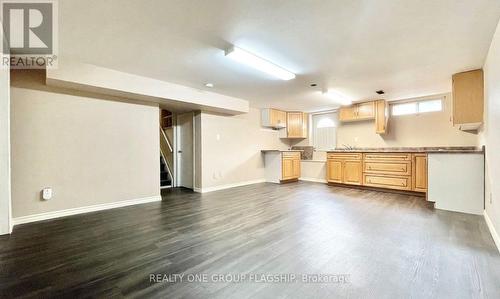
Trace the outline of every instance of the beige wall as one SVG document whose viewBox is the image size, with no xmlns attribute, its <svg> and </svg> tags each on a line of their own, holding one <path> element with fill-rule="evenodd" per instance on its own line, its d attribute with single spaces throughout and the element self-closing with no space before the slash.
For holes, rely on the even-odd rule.
<svg viewBox="0 0 500 299">
<path fill-rule="evenodd" d="M 10 149 L 9 112 L 10 108 L 9 83 L 10 85 L 9 72 L 7 69 L 0 69 L 0 235 L 10 233 L 10 152 L 9 154 Z"/>
<path fill-rule="evenodd" d="M 17 217 L 67 209 L 148 197 L 159 196 L 160 167 L 159 162 L 158 107 L 147 105 L 106 100 L 70 94 L 72 92 L 55 90 L 33 82 L 28 83 L 28 79 L 24 77 L 16 82 L 11 91 L 12 100 L 11 123 L 12 149 L 12 192 L 13 218 Z M 45 187 L 53 187 L 54 197 L 49 201 L 41 201 L 40 191 Z M 21 88 L 19 81 L 35 89 Z"/>
<path fill-rule="evenodd" d="M 289 147 L 279 139 L 278 131 L 268 129 L 260 127 L 260 110 L 251 108 L 248 114 L 233 116 L 226 116 L 206 113 L 202 112 L 200 116 L 201 142 L 201 159 L 202 163 L 200 180 L 202 189 L 264 179 L 264 161 L 260 151 L 263 149 L 285 149 Z"/>
<path fill-rule="evenodd" d="M 486 146 L 486 177 L 485 175 L 486 195 L 485 206 L 486 212 L 494 226 L 497 233 L 500 234 L 500 145 L 500 23 L 499 23 L 490 48 L 484 68 L 485 76 L 485 121 L 479 144 Z M 500 244 L 496 245 L 500 248 Z"/>
</svg>

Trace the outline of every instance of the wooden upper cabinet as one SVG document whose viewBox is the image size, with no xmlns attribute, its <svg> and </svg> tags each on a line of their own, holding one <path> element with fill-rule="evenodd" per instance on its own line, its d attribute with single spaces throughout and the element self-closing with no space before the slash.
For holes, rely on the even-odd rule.
<svg viewBox="0 0 500 299">
<path fill-rule="evenodd" d="M 351 106 L 347 107 L 341 107 L 339 110 L 339 120 L 343 122 L 356 121 L 366 120 L 375 118 L 375 104 L 374 100 L 369 102 L 355 104 Z"/>
<path fill-rule="evenodd" d="M 280 138 L 307 138 L 308 132 L 308 114 L 301 112 L 288 112 L 275 109 L 267 108 L 269 109 L 261 109 L 261 125 L 265 127 L 270 127 L 280 129 Z"/>
<path fill-rule="evenodd" d="M 357 120 L 373 119 L 375 116 L 375 106 L 373 101 L 369 102 L 357 104 Z"/>
<path fill-rule="evenodd" d="M 428 184 L 428 177 L 427 154 L 413 154 L 413 190 L 419 192 L 426 192 Z"/>
<path fill-rule="evenodd" d="M 308 114 L 301 112 L 287 112 L 287 127 L 284 133 L 279 137 L 284 138 L 307 138 L 307 130 Z"/>
<path fill-rule="evenodd" d="M 387 104 L 385 100 L 378 100 L 376 101 L 375 102 L 375 123 L 376 133 L 379 134 L 383 134 L 387 133 L 388 113 L 388 109 Z"/>
<path fill-rule="evenodd" d="M 282 128 L 286 127 L 287 119 L 287 112 L 276 109 L 262 109 L 261 112 L 261 125 L 265 127 Z"/>
<path fill-rule="evenodd" d="M 352 121 L 356 119 L 356 113 L 357 111 L 356 106 L 352 106 L 348 107 L 341 107 L 339 110 L 339 120 L 343 122 Z"/>
<path fill-rule="evenodd" d="M 302 136 L 302 130 L 303 130 L 302 126 L 303 122 L 303 113 L 297 112 L 291 112 L 287 113 L 287 125 L 288 135 L 287 135 L 289 138 L 300 137 Z"/>
<path fill-rule="evenodd" d="M 477 124 L 477 128 L 483 121 L 484 97 L 484 79 L 483 70 L 480 69 L 456 74 L 452 76 L 453 82 L 453 125 L 471 125 L 463 127 L 468 128 L 475 129 L 473 124 Z"/>
</svg>

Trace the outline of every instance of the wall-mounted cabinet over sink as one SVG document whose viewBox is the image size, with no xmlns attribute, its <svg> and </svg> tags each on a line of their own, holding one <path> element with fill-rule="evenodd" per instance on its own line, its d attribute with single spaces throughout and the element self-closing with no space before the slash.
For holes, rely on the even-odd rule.
<svg viewBox="0 0 500 299">
<path fill-rule="evenodd" d="M 346 107 L 341 107 L 339 110 L 339 120 L 342 122 L 350 122 L 370 120 L 375 120 L 375 129 L 377 134 L 385 134 L 387 131 L 388 113 L 387 104 L 385 100 L 377 100 L 361 103 L 356 104 Z"/>
<path fill-rule="evenodd" d="M 361 103 L 352 105 L 347 107 L 341 107 L 339 110 L 339 120 L 342 122 L 346 122 L 366 120 L 375 119 L 375 105 L 373 100 L 369 102 Z"/>
</svg>

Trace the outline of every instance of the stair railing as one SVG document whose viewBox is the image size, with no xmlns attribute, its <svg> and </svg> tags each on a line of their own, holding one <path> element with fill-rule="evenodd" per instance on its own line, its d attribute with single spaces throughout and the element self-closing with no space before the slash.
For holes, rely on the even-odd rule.
<svg viewBox="0 0 500 299">
<path fill-rule="evenodd" d="M 174 180 L 174 177 L 172 172 L 173 168 L 173 148 L 171 143 L 161 126 L 159 127 L 160 135 L 160 153 L 162 157 L 166 164 L 167 169 L 173 184 Z"/>
</svg>

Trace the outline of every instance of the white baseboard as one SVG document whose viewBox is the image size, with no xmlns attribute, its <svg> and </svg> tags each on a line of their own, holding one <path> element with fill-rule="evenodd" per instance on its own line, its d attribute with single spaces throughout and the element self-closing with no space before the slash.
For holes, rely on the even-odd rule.
<svg viewBox="0 0 500 299">
<path fill-rule="evenodd" d="M 263 179 L 256 179 L 258 180 L 253 180 L 236 183 L 223 185 L 210 187 L 204 188 L 194 188 L 193 190 L 196 192 L 201 193 L 205 193 L 222 190 L 232 188 L 238 187 L 255 184 L 259 183 L 263 183 L 267 180 Z"/>
<path fill-rule="evenodd" d="M 500 252 L 500 236 L 496 230 L 490 218 L 486 212 L 486 209 L 484 212 L 484 217 L 491 234 L 499 252 Z"/>
<path fill-rule="evenodd" d="M 327 183 L 327 180 L 324 179 L 314 178 L 313 178 L 302 177 L 298 179 L 302 181 L 314 182 L 323 183 Z"/>
<path fill-rule="evenodd" d="M 148 197 L 121 201 L 115 202 L 82 207 L 75 208 L 44 213 L 13 218 L 12 221 L 13 225 L 17 225 L 27 223 L 51 219 L 80 214 L 111 209 L 116 208 L 140 204 L 148 203 L 152 202 L 161 201 L 161 197 L 159 194 L 158 196 Z"/>
</svg>

